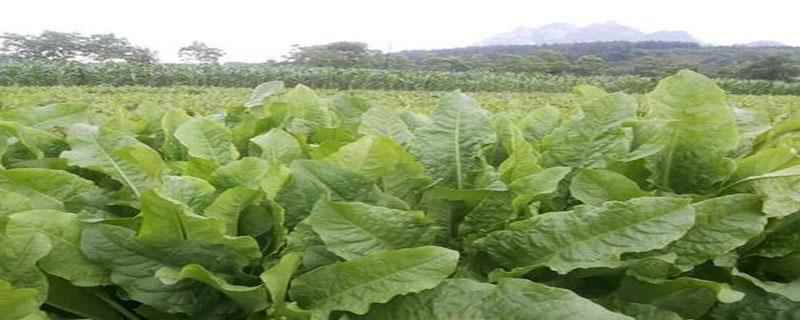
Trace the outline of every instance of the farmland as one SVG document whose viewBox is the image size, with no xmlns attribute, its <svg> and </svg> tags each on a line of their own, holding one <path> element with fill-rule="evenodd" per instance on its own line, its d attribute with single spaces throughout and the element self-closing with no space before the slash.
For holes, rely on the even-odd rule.
<svg viewBox="0 0 800 320">
<path fill-rule="evenodd" d="M 186 86 L 165 87 L 57 87 L 0 87 L 0 108 L 15 108 L 45 105 L 55 103 L 84 103 L 97 112 L 106 112 L 119 108 L 133 111 L 141 107 L 148 108 L 155 105 L 165 107 L 182 109 L 199 114 L 210 114 L 241 105 L 247 99 L 252 90 L 248 88 L 193 87 Z M 467 92 L 468 95 L 476 99 L 484 109 L 494 112 L 508 111 L 523 112 L 549 105 L 571 112 L 578 103 L 575 93 L 521 92 Z M 363 98 L 373 103 L 385 106 L 395 110 L 429 113 L 437 106 L 440 97 L 449 92 L 441 91 L 358 90 L 340 90 L 322 89 L 317 91 L 321 97 L 330 97 L 344 94 Z M 729 95 L 730 102 L 734 105 L 751 110 L 758 110 L 767 114 L 772 118 L 787 114 L 794 110 L 800 110 L 800 96 L 782 95 Z"/>
<path fill-rule="evenodd" d="M 523 90 L 465 92 L 319 89 L 273 81 L 252 89 L 187 86 L 142 87 L 138 86 L 0 87 L 0 313 L 8 319 L 281 319 L 292 320 L 363 319 L 524 319 L 565 320 L 698 319 L 796 319 L 800 312 L 800 245 L 797 240 L 800 229 L 800 96 L 726 94 L 716 81 L 691 71 L 682 71 L 631 95 L 583 85 L 546 93 Z"/>
<path fill-rule="evenodd" d="M 536 92 L 565 93 L 580 85 L 594 85 L 613 92 L 643 93 L 651 91 L 657 83 L 657 78 L 632 75 L 611 75 L 579 76 L 567 74 L 529 73 L 482 71 L 454 72 L 447 71 L 291 66 L 264 64 L 165 64 L 107 63 L 82 64 L 71 63 L 24 62 L 20 63 L 0 63 L 0 86 L 136 86 L 159 87 L 194 86 L 251 88 L 265 81 L 280 80 L 291 86 L 302 84 L 314 88 L 344 90 L 356 89 L 373 90 L 446 91 L 458 90 L 480 92 Z M 767 95 L 800 95 L 800 83 L 794 82 L 717 78 L 716 83 L 730 94 Z"/>
</svg>

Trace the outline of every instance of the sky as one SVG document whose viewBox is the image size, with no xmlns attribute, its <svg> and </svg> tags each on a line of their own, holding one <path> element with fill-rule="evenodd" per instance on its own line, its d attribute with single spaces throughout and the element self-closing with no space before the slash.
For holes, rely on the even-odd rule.
<svg viewBox="0 0 800 320">
<path fill-rule="evenodd" d="M 194 1 L 170 0 L 0 0 L 0 33 L 38 33 L 44 30 L 87 33 L 112 33 L 126 37 L 135 44 L 157 50 L 162 61 L 178 61 L 177 50 L 195 39 L 227 51 L 226 61 L 257 62 L 280 58 L 289 51 L 293 44 L 308 45 L 340 41 L 359 41 L 368 43 L 371 48 L 390 51 L 468 46 L 497 33 L 506 32 L 518 27 L 533 27 L 556 22 L 565 22 L 580 25 L 613 21 L 648 32 L 663 30 L 686 30 L 704 43 L 733 44 L 761 40 L 772 40 L 800 47 L 800 1 L 790 0 L 730 1 L 708 0 L 669 0 L 649 1 L 607 0 L 603 1 L 549 0 L 544 1 L 506 0 L 477 1 L 425 0 L 364 1 L 350 0 L 294 0 L 288 1 L 258 0 Z"/>
</svg>

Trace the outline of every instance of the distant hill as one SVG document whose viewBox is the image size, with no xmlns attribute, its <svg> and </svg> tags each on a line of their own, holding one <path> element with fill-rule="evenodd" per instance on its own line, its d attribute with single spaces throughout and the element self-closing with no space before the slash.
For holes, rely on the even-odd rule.
<svg viewBox="0 0 800 320">
<path fill-rule="evenodd" d="M 686 31 L 659 31 L 651 33 L 645 33 L 632 27 L 622 25 L 614 22 L 592 24 L 581 27 L 565 23 L 556 23 L 534 28 L 518 28 L 509 32 L 494 35 L 478 43 L 479 46 L 509 45 L 534 45 L 603 42 L 622 41 L 634 42 L 647 41 L 682 42 L 698 43 L 698 40 Z"/>
<path fill-rule="evenodd" d="M 765 41 L 756 41 L 742 44 L 738 44 L 737 46 L 746 47 L 756 48 L 775 47 L 785 47 L 789 46 L 781 42 L 764 40 Z"/>
</svg>

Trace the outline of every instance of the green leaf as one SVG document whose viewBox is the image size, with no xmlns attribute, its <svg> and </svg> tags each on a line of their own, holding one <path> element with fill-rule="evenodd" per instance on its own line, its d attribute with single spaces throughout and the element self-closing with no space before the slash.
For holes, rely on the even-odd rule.
<svg viewBox="0 0 800 320">
<path fill-rule="evenodd" d="M 752 250 L 751 254 L 772 258 L 777 257 L 784 257 L 800 251 L 800 214 L 793 214 L 782 218 L 774 220 L 766 229 Z"/>
<path fill-rule="evenodd" d="M 367 112 L 372 104 L 366 99 L 353 94 L 338 94 L 330 99 L 330 109 L 339 117 L 337 117 L 340 122 L 339 126 L 348 130 L 355 132 L 360 124 L 363 113 Z"/>
<path fill-rule="evenodd" d="M 771 281 L 763 281 L 746 273 L 733 269 L 732 274 L 737 277 L 748 281 L 757 287 L 769 293 L 779 295 L 794 302 L 800 302 L 800 280 L 796 279 L 787 283 Z"/>
<path fill-rule="evenodd" d="M 396 319 L 421 320 L 476 319 L 491 319 L 483 314 L 483 306 L 497 289 L 495 285 L 467 279 L 447 279 L 435 288 L 422 291 L 418 293 L 399 296 L 384 304 L 374 304 L 366 315 L 354 317 L 355 319 L 386 320 Z"/>
<path fill-rule="evenodd" d="M 292 277 L 299 267 L 302 261 L 301 255 L 295 252 L 291 252 L 281 257 L 278 263 L 262 273 L 260 277 L 268 291 L 273 303 L 270 312 L 274 314 L 281 314 L 285 312 L 285 301 L 290 281 Z"/>
<path fill-rule="evenodd" d="M 182 124 L 175 132 L 175 136 L 188 150 L 188 154 L 192 157 L 211 161 L 218 165 L 223 165 L 239 158 L 239 154 L 233 143 L 231 131 L 221 124 L 212 120 L 203 118 L 194 118 Z"/>
<path fill-rule="evenodd" d="M 37 298 L 38 293 L 36 289 L 22 288 L 15 288 L 7 281 L 0 279 L 0 314 L 2 314 L 4 319 L 10 320 L 25 319 L 29 316 L 38 312 L 40 303 Z"/>
<path fill-rule="evenodd" d="M 163 145 L 161 147 L 161 151 L 165 159 L 170 160 L 186 160 L 187 150 L 175 137 L 175 133 L 180 126 L 191 119 L 182 109 L 172 109 L 165 113 L 161 121 L 161 128 L 163 133 L 164 139 Z"/>
<path fill-rule="evenodd" d="M 653 194 L 643 191 L 635 182 L 620 174 L 612 171 L 597 169 L 581 169 L 572 180 L 570 186 L 570 191 L 571 195 L 585 204 L 594 205 L 600 205 L 607 201 L 624 201 Z"/>
<path fill-rule="evenodd" d="M 24 151 L 21 160 L 42 159 L 47 156 L 55 156 L 67 147 L 66 143 L 59 137 L 47 131 L 24 126 L 14 122 L 0 121 L 0 140 L 2 140 L 0 148 L 0 155 L 7 153 L 6 158 L 19 158 L 18 151 L 16 147 L 21 146 Z M 9 143 L 10 138 L 15 138 L 16 143 Z"/>
<path fill-rule="evenodd" d="M 463 94 L 456 92 L 443 97 L 438 108 L 433 113 L 431 123 L 415 130 L 415 139 L 411 147 L 412 153 L 418 158 L 425 168 L 428 174 L 442 185 L 458 189 L 470 189 L 473 185 L 473 180 L 484 168 L 479 158 L 483 147 L 494 143 L 497 135 L 491 128 L 487 112 L 478 105 L 476 101 Z"/>
<path fill-rule="evenodd" d="M 300 143 L 295 137 L 281 129 L 275 128 L 263 134 L 250 139 L 250 150 L 251 155 L 257 155 L 263 159 L 277 161 L 285 164 L 289 164 L 296 159 L 301 159 L 305 157 Z"/>
<path fill-rule="evenodd" d="M 285 101 L 290 107 L 290 114 L 294 116 L 304 124 L 314 128 L 328 128 L 333 127 L 334 115 L 322 102 L 321 100 L 313 90 L 303 85 L 299 85 L 288 91 L 283 97 Z"/>
<path fill-rule="evenodd" d="M 31 207 L 37 209 L 47 209 L 64 210 L 68 208 L 81 207 L 85 201 L 84 196 L 99 193 L 100 189 L 95 186 L 93 182 L 65 171 L 45 169 L 22 169 L 0 170 L 0 191 L 8 192 L 8 198 L 13 193 L 27 198 Z"/>
<path fill-rule="evenodd" d="M 736 154 L 739 155 L 743 155 L 752 153 L 758 137 L 771 129 L 771 125 L 768 112 L 756 109 L 747 109 L 735 107 L 734 112 L 736 117 L 737 127 L 740 135 L 740 139 Z"/>
<path fill-rule="evenodd" d="M 400 145 L 405 146 L 410 145 L 414 137 L 406 124 L 398 114 L 388 107 L 382 106 L 374 106 L 361 115 L 361 123 L 358 129 L 358 134 L 367 135 L 380 136 L 390 138 Z"/>
<path fill-rule="evenodd" d="M 532 315 L 541 320 L 576 320 L 581 319 L 632 320 L 632 318 L 611 312 L 587 299 L 583 298 L 568 290 L 547 286 L 522 279 L 503 279 L 496 285 L 464 279 L 447 280 L 435 288 L 414 294 L 397 297 L 388 303 L 374 306 L 367 315 L 356 319 L 421 319 L 441 320 L 456 319 L 482 320 L 487 319 L 505 319 L 514 320 L 531 319 Z"/>
<path fill-rule="evenodd" d="M 262 84 L 258 86 L 252 91 L 250 96 L 245 104 L 245 107 L 250 108 L 261 106 L 263 105 L 265 100 L 271 96 L 281 93 L 286 90 L 282 81 L 271 81 Z"/>
<path fill-rule="evenodd" d="M 715 320 L 726 320 L 730 319 L 745 320 L 784 319 L 795 319 L 800 312 L 800 303 L 792 301 L 779 295 L 767 292 L 744 280 L 739 280 L 734 282 L 734 288 L 739 291 L 745 294 L 743 299 L 735 303 L 717 304 L 709 314 L 708 318 Z"/>
<path fill-rule="evenodd" d="M 46 277 L 36 266 L 37 262 L 49 254 L 52 248 L 52 245 L 47 237 L 41 234 L 36 234 L 31 236 L 20 239 L 6 237 L 5 235 L 0 235 L 0 280 L 10 283 L 12 287 L 19 289 L 33 289 L 36 293 L 36 299 L 39 305 L 46 300 L 48 284 Z"/>
<path fill-rule="evenodd" d="M 763 211 L 770 217 L 784 217 L 800 210 L 800 177 L 794 176 L 790 177 L 778 177 L 771 179 L 766 179 L 756 180 L 751 183 L 758 194 L 763 195 L 765 199 Z M 795 166 L 793 171 L 800 174 L 800 166 Z"/>
<path fill-rule="evenodd" d="M 206 208 L 214 199 L 216 189 L 211 184 L 204 180 L 189 176 L 164 176 L 163 183 L 157 190 L 157 192 L 167 198 L 173 199 L 186 205 L 191 209 L 195 211 L 200 211 Z"/>
<path fill-rule="evenodd" d="M 702 318 L 716 303 L 732 303 L 742 300 L 744 294 L 731 288 L 728 284 L 693 278 L 680 278 L 669 280 L 647 280 L 625 277 L 616 293 L 621 299 L 631 302 L 650 305 L 677 313 L 685 318 L 694 319 Z"/>
<path fill-rule="evenodd" d="M 320 268 L 304 274 L 292 281 L 290 295 L 301 307 L 311 310 L 314 319 L 326 319 L 332 311 L 348 311 L 357 314 L 366 314 L 371 303 L 385 303 L 395 296 L 417 292 L 435 287 L 455 270 L 459 254 L 454 251 L 438 247 L 420 247 L 384 252 L 346 262 L 342 262 Z M 327 283 L 320 287 L 319 283 Z"/>
<path fill-rule="evenodd" d="M 225 226 L 225 234 L 230 235 L 237 235 L 240 214 L 249 206 L 256 204 L 260 201 L 263 196 L 262 192 L 242 187 L 238 187 L 227 190 L 218 196 L 210 206 L 206 208 L 204 214 L 208 217 L 217 219 L 224 222 Z"/>
<path fill-rule="evenodd" d="M 168 245 L 183 242 L 197 242 L 221 245 L 238 253 L 243 257 L 239 260 L 231 262 L 243 265 L 261 257 L 258 245 L 252 237 L 233 237 L 238 221 L 238 212 L 236 212 L 236 221 L 232 222 L 233 232 L 228 232 L 231 225 L 230 221 L 209 217 L 205 217 L 194 214 L 189 208 L 179 202 L 165 197 L 152 191 L 143 195 L 140 214 L 142 219 L 137 238 L 150 244 L 161 245 Z"/>
<path fill-rule="evenodd" d="M 374 189 L 372 180 L 359 174 L 322 161 L 310 160 L 297 160 L 291 164 L 291 176 L 290 180 L 277 196 L 276 201 L 286 209 L 287 219 L 287 225 L 292 227 L 308 216 L 316 202 L 320 199 L 325 199 L 339 201 L 360 201 L 372 197 Z"/>
<path fill-rule="evenodd" d="M 81 224 L 77 216 L 73 214 L 52 210 L 33 210 L 14 214 L 10 216 L 6 229 L 6 236 L 16 241 L 30 241 L 30 236 L 43 235 L 47 237 L 52 245 L 52 249 L 49 254 L 38 261 L 38 265 L 46 272 L 68 280 L 75 285 L 85 287 L 105 285 L 109 283 L 108 272 L 103 268 L 90 262 L 82 253 L 80 249 Z"/>
<path fill-rule="evenodd" d="M 761 202 L 760 197 L 750 194 L 735 194 L 707 200 L 693 204 L 696 214 L 696 223 L 683 238 L 671 244 L 664 250 L 678 254 L 676 265 L 683 270 L 687 270 L 706 261 L 719 257 L 745 244 L 751 239 L 759 235 L 764 229 L 768 219 L 761 211 Z"/>
<path fill-rule="evenodd" d="M 397 249 L 408 248 L 432 244 L 438 230 L 434 222 L 421 211 L 407 211 L 369 205 L 358 202 L 334 202 L 322 200 L 317 203 L 308 219 L 313 229 L 322 239 L 328 250 L 347 260 L 351 260 L 377 253 Z"/>
<path fill-rule="evenodd" d="M 224 189 L 233 188 L 239 186 L 255 190 L 260 189 L 261 180 L 267 179 L 270 169 L 271 164 L 267 161 L 262 159 L 251 157 L 246 157 L 239 160 L 236 160 L 218 168 L 212 175 L 212 180 L 215 185 Z"/>
<path fill-rule="evenodd" d="M 563 124 L 542 140 L 543 160 L 544 167 L 560 166 L 583 167 L 604 167 L 608 160 L 624 156 L 628 151 L 630 144 L 622 127 L 623 123 L 634 118 L 637 107 L 636 100 L 628 95 L 618 93 L 601 95 L 587 100 L 581 107 L 583 111 L 582 117 L 571 120 Z"/>
<path fill-rule="evenodd" d="M 625 253 L 644 252 L 662 248 L 671 242 L 681 238 L 694 224 L 694 210 L 686 199 L 663 197 L 642 197 L 623 202 L 607 202 L 601 207 L 581 206 L 567 212 L 552 212 L 511 224 L 510 229 L 494 232 L 476 243 L 479 249 L 489 254 L 494 260 L 507 269 L 520 268 L 524 270 L 531 270 L 537 267 L 547 267 L 561 274 L 580 268 L 617 267 L 623 265 L 619 255 Z"/>
<path fill-rule="evenodd" d="M 209 286 L 219 291 L 239 305 L 245 312 L 250 313 L 259 311 L 267 308 L 267 293 L 264 285 L 252 286 L 247 286 L 235 285 L 216 275 L 200 265 L 194 264 L 188 264 L 179 269 L 168 267 L 163 267 L 156 272 L 156 277 L 162 282 L 168 285 L 174 285 L 183 280 L 193 280 Z"/>
<path fill-rule="evenodd" d="M 697 192 L 706 192 L 725 179 L 733 172 L 734 164 L 724 157 L 738 146 L 739 138 L 734 111 L 728 104 L 728 99 L 724 92 L 716 86 L 713 80 L 692 71 L 684 70 L 675 75 L 662 80 L 654 91 L 647 95 L 651 111 L 647 118 L 660 120 L 662 124 L 653 130 L 663 139 L 662 144 L 664 148 L 657 154 L 647 159 L 652 181 L 657 186 L 680 193 Z"/>
<path fill-rule="evenodd" d="M 640 320 L 684 320 L 681 316 L 674 312 L 662 309 L 651 305 L 628 302 L 620 299 L 615 299 L 608 303 L 604 303 L 604 305 L 612 310 Z"/>
<path fill-rule="evenodd" d="M 47 305 L 88 319 L 121 320 L 126 319 L 123 314 L 129 319 L 134 315 L 120 306 L 104 291 L 100 287 L 86 288 L 82 288 L 74 286 L 67 281 L 57 277 L 48 277 L 49 287 L 47 301 Z"/>
<path fill-rule="evenodd" d="M 85 123 L 89 122 L 87 113 L 89 106 L 85 104 L 65 103 L 59 103 L 39 107 L 14 109 L 0 113 L 0 119 L 16 122 L 22 125 L 44 130 L 56 127 L 67 127 L 75 123 Z"/>
<path fill-rule="evenodd" d="M 196 283 L 181 282 L 171 285 L 165 284 L 155 277 L 157 271 L 165 267 L 180 268 L 189 264 L 198 264 L 211 271 L 231 275 L 239 274 L 242 267 L 242 262 L 251 260 L 223 246 L 200 241 L 188 241 L 172 242 L 168 244 L 147 243 L 138 239 L 133 231 L 125 228 L 111 225 L 96 224 L 85 226 L 81 239 L 81 248 L 88 259 L 111 270 L 111 281 L 125 291 L 130 298 L 166 312 L 175 312 L 192 313 L 195 308 L 201 307 L 198 294 L 200 289 Z"/>
<path fill-rule="evenodd" d="M 512 219 L 517 218 L 512 203 L 513 195 L 507 192 L 502 193 L 493 193 L 487 196 L 465 215 L 463 221 L 458 227 L 458 232 L 459 236 L 466 240 L 474 240 L 486 236 L 491 232 L 503 229 Z"/>
<path fill-rule="evenodd" d="M 335 164 L 343 168 L 347 168 L 370 178 L 376 179 L 392 175 L 402 170 L 402 174 L 408 174 L 412 177 L 421 175 L 423 169 L 410 154 L 405 151 L 400 145 L 388 138 L 372 136 L 365 136 L 354 142 L 341 147 L 338 151 L 328 156 L 325 160 Z"/>
<path fill-rule="evenodd" d="M 524 134 L 526 140 L 531 141 L 539 141 L 549 134 L 559 126 L 561 122 L 561 113 L 560 109 L 548 105 L 531 111 L 520 121 L 519 125 Z"/>
<path fill-rule="evenodd" d="M 737 165 L 733 180 L 737 181 L 750 178 L 751 181 L 754 177 L 761 176 L 776 171 L 794 166 L 800 164 L 800 158 L 790 147 L 779 147 L 763 149 L 753 155 L 736 160 Z"/>
<path fill-rule="evenodd" d="M 78 124 L 73 126 L 68 130 L 67 135 L 71 150 L 62 153 L 61 157 L 67 159 L 69 164 L 80 167 L 104 173 L 123 184 L 137 197 L 146 191 L 159 185 L 165 166 L 161 157 L 156 151 L 132 137 L 105 127 L 99 129 L 85 124 Z"/>
<path fill-rule="evenodd" d="M 545 169 L 533 174 L 517 179 L 510 185 L 511 190 L 519 196 L 513 200 L 515 208 L 526 206 L 533 201 L 539 201 L 547 199 L 553 196 L 557 192 L 560 182 L 570 173 L 572 169 L 568 167 L 554 167 Z"/>
<path fill-rule="evenodd" d="M 499 171 L 502 181 L 506 183 L 511 183 L 518 179 L 538 172 L 542 170 L 539 161 L 541 156 L 535 148 L 525 139 L 521 130 L 512 123 L 506 123 L 504 127 L 497 130 L 506 133 L 498 135 L 501 137 L 507 137 L 508 141 L 503 142 L 509 157 L 500 164 Z"/>
</svg>

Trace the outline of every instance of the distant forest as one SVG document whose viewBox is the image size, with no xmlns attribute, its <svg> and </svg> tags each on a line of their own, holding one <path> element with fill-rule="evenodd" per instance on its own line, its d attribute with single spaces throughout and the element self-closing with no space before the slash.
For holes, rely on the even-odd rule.
<svg viewBox="0 0 800 320">
<path fill-rule="evenodd" d="M 680 42 L 625 42 L 619 41 L 570 44 L 481 46 L 432 50 L 416 50 L 387 53 L 368 49 L 364 43 L 340 42 L 317 46 L 295 47 L 283 63 L 315 66 L 429 70 L 436 71 L 473 71 L 593 75 L 634 75 L 650 77 L 660 77 L 680 69 L 691 69 L 714 77 L 792 81 L 800 75 L 800 48 L 788 47 L 702 46 L 696 43 Z"/>
<path fill-rule="evenodd" d="M 266 61 L 267 64 L 318 67 L 459 72 L 499 72 L 508 73 L 593 76 L 606 75 L 631 75 L 656 78 L 671 74 L 680 69 L 691 69 L 713 77 L 724 78 L 775 80 L 790 82 L 800 80 L 800 47 L 703 46 L 689 42 L 598 42 L 570 44 L 481 46 L 449 49 L 404 51 L 387 53 L 371 49 L 365 43 L 344 41 L 312 46 L 294 46 L 288 54 L 278 61 Z M 121 62 L 139 64 L 159 64 L 155 51 L 131 43 L 125 38 L 110 34 L 87 35 L 46 31 L 38 35 L 0 34 L 0 63 L 28 62 L 87 63 Z M 194 41 L 177 52 L 183 62 L 189 64 L 219 64 L 225 54 L 223 49 L 210 47 L 199 41 Z"/>
</svg>

